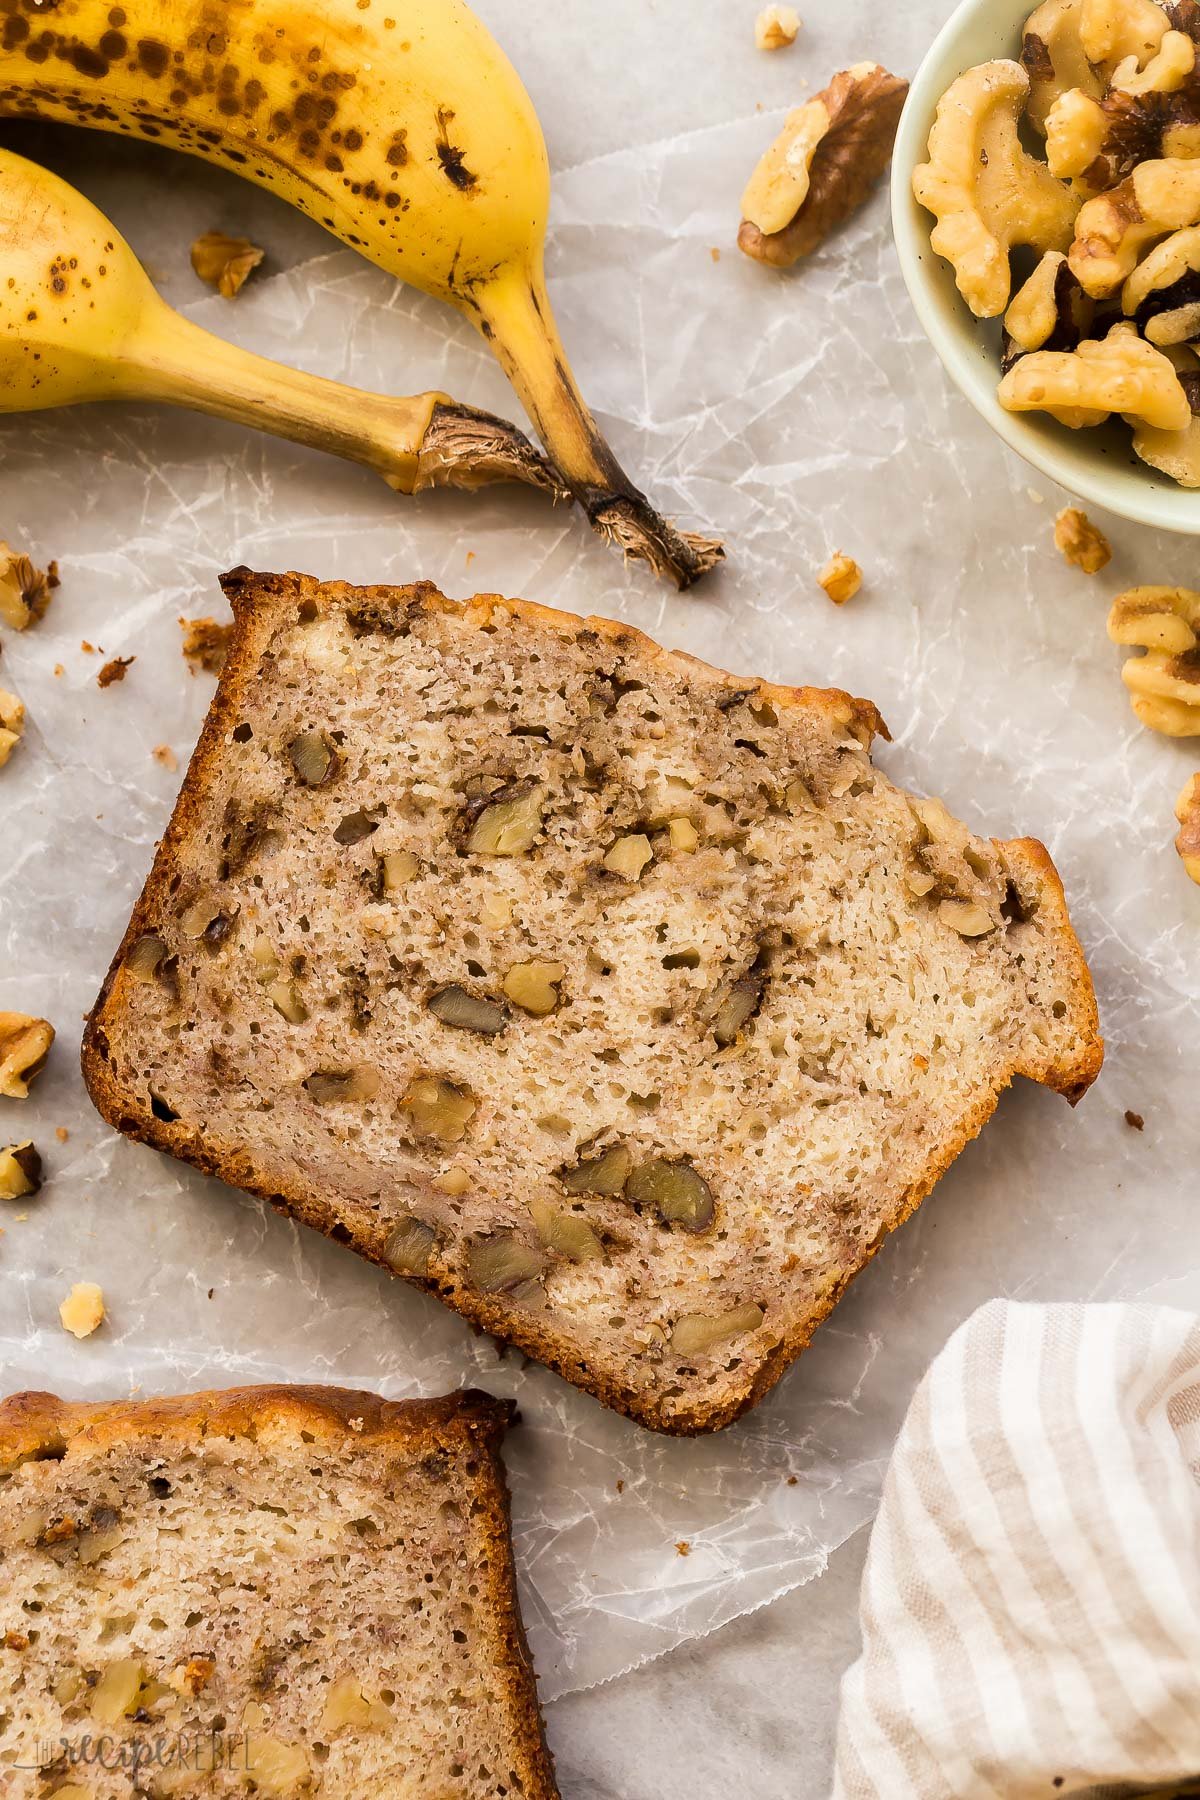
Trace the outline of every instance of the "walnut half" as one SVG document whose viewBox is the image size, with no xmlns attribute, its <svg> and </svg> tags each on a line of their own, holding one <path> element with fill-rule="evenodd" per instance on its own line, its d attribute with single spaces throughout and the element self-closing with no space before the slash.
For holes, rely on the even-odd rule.
<svg viewBox="0 0 1200 1800">
<path fill-rule="evenodd" d="M 1001 381 L 997 394 L 1001 405 L 1008 412 L 1045 411 L 1073 430 L 1103 423 L 1112 412 L 1119 412 L 1130 422 L 1160 430 L 1183 432 L 1192 418 L 1189 398 L 1169 357 L 1139 337 L 1128 321 L 1114 325 L 1104 339 L 1085 339 L 1072 351 L 1040 350 L 1020 357 Z"/>
<path fill-rule="evenodd" d="M 789 113 L 782 131 L 759 162 L 743 194 L 738 246 L 750 257 L 776 267 L 788 267 L 818 248 L 832 230 L 861 206 L 888 166 L 908 85 L 875 63 L 866 61 L 836 75 L 826 89 L 807 104 Z"/>
<path fill-rule="evenodd" d="M 1114 600 L 1107 623 L 1109 639 L 1116 644 L 1144 648 L 1145 655 L 1127 659 L 1121 675 L 1132 695 L 1133 712 L 1143 724 L 1166 735 L 1178 737 L 1200 735 L 1200 591 L 1162 586 L 1140 586 L 1126 591 Z"/>
</svg>

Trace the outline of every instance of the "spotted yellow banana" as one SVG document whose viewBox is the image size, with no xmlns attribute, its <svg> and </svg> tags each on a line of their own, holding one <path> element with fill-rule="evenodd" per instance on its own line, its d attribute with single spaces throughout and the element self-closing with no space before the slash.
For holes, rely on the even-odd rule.
<svg viewBox="0 0 1200 1800">
<path fill-rule="evenodd" d="M 510 62 L 461 0 L 0 0 L 0 113 L 54 119 L 142 137 L 206 158 L 279 194 L 394 275 L 466 313 L 497 354 L 553 460 L 597 530 L 686 587 L 720 558 L 718 543 L 675 530 L 631 484 L 601 436 L 571 373 L 546 293 L 542 255 L 550 192 L 546 146 L 532 105 Z"/>
<path fill-rule="evenodd" d="M 8 150 L 0 149 L 0 412 L 22 412 L 100 400 L 152 399 L 225 417 L 366 464 L 402 493 L 436 485 L 477 486 L 492 480 L 518 479 L 560 496 L 561 484 L 522 434 L 504 421 L 458 405 L 438 391 L 398 398 L 367 393 L 260 358 L 203 330 L 168 307 L 154 289 L 130 247 L 100 211 L 59 177 Z"/>
</svg>

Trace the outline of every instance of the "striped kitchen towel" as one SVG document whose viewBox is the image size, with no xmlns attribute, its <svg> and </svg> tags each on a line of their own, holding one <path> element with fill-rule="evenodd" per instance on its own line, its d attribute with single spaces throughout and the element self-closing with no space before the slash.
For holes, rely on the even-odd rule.
<svg viewBox="0 0 1200 1800">
<path fill-rule="evenodd" d="M 1047 1306 L 994 1302 L 972 1315 L 939 1354 L 918 1389 L 892 1457 L 861 1588 L 862 1655 L 843 1680 L 833 1800 L 1055 1800 L 1055 1796 L 1197 1791 L 1200 1774 L 1200 1319 L 1177 1310 L 1136 1305 Z"/>
</svg>

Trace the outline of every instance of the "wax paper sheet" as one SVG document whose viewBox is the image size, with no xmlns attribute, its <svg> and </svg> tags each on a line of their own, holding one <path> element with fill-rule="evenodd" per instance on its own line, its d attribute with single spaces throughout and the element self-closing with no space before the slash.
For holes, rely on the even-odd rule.
<svg viewBox="0 0 1200 1800">
<path fill-rule="evenodd" d="M 890 1442 L 919 1373 L 955 1324 L 987 1296 L 1200 1298 L 1196 1213 L 1199 898 L 1171 849 L 1173 799 L 1200 753 L 1137 728 L 1103 627 L 1107 600 L 1125 584 L 1194 576 L 1191 545 L 1107 520 L 1117 555 L 1099 579 L 1066 567 L 1051 545 L 1058 494 L 1001 447 L 952 391 L 917 327 L 896 271 L 882 195 L 803 268 L 784 276 L 746 262 L 732 245 L 739 189 L 790 102 L 868 52 L 910 70 L 946 8 L 828 10 L 785 57 L 756 56 L 745 7 L 613 0 L 600 33 L 589 0 L 559 0 L 554 33 L 533 32 L 519 0 L 492 0 L 483 10 L 525 69 L 558 165 L 549 262 L 554 299 L 581 382 L 624 461 L 669 512 L 726 537 L 729 565 L 692 596 L 678 597 L 615 560 L 572 514 L 517 491 L 403 500 L 364 471 L 209 420 L 133 405 L 0 420 L 0 531 L 61 566 L 62 584 L 43 623 L 4 638 L 0 678 L 30 709 L 27 736 L 0 778 L 0 1005 L 51 1017 L 60 1039 L 29 1103 L 0 1101 L 0 1137 L 34 1137 L 49 1171 L 39 1198 L 0 1209 L 0 1375 L 5 1391 L 31 1384 L 85 1397 L 275 1379 L 363 1383 L 395 1397 L 473 1382 L 519 1399 L 523 1422 L 507 1446 L 526 1615 L 546 1698 L 603 1680 L 803 1584 L 873 1511 Z M 492 1344 L 439 1306 L 259 1204 L 110 1133 L 89 1106 L 77 1071 L 78 1034 L 162 831 L 213 686 L 183 665 L 178 619 L 223 611 L 215 575 L 238 562 L 364 580 L 430 578 L 460 597 L 480 588 L 619 617 L 723 666 L 784 681 L 830 681 L 877 700 L 895 735 L 880 757 L 895 778 L 939 795 L 980 830 L 1042 836 L 1058 861 L 1099 988 L 1110 1059 L 1081 1108 L 1023 1085 L 856 1286 L 793 1372 L 754 1414 L 714 1440 L 658 1439 Z M 516 404 L 481 343 L 434 302 L 405 291 L 277 202 L 195 164 L 104 139 L 5 127 L 7 139 L 70 175 L 119 222 L 169 297 L 197 321 L 257 350 L 360 385 L 402 392 L 431 386 L 512 414 Z M 269 257 L 235 303 L 205 296 L 186 265 L 190 237 L 213 226 L 249 232 Z M 57 1322 L 69 1284 L 99 1281 L 110 1315 L 95 1337 L 77 1344 Z M 835 610 L 814 580 L 833 548 L 853 553 L 867 573 L 859 598 Z M 97 669 L 113 655 L 136 656 L 124 682 L 100 691 Z"/>
</svg>

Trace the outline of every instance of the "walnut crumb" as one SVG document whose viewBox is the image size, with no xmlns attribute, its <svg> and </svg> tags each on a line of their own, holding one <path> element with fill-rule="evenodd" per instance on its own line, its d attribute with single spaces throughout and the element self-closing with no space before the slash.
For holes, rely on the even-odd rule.
<svg viewBox="0 0 1200 1800">
<path fill-rule="evenodd" d="M 102 1290 L 95 1283 L 75 1283 L 59 1308 L 61 1323 L 68 1332 L 81 1339 L 91 1335 L 104 1321 L 106 1313 Z"/>
<path fill-rule="evenodd" d="M 0 688 L 0 768 L 7 763 L 12 752 L 20 740 L 25 728 L 26 713 L 24 705 L 17 696 Z"/>
<path fill-rule="evenodd" d="M 55 1037 L 54 1027 L 47 1020 L 16 1012 L 0 1011 L 0 1096 L 21 1100 L 28 1098 L 30 1084 L 43 1068 Z"/>
<path fill-rule="evenodd" d="M 625 1483 L 623 1479 L 618 1479 L 615 1484 L 617 1494 L 623 1494 L 625 1487 Z"/>
<path fill-rule="evenodd" d="M 675 1547 L 678 1555 L 685 1557 L 691 1553 L 691 1543 L 685 1540 L 676 1541 Z"/>
<path fill-rule="evenodd" d="M 66 1143 L 69 1139 L 70 1133 L 67 1127 L 60 1126 L 55 1129 L 56 1139 L 61 1143 Z"/>
<path fill-rule="evenodd" d="M 0 541 L 0 621 L 17 630 L 24 630 L 32 623 L 42 618 L 50 602 L 52 592 L 59 584 L 57 564 L 51 561 L 44 571 L 37 569 L 28 556 L 15 551 L 6 543 Z"/>
<path fill-rule="evenodd" d="M 1187 874 L 1193 882 L 1200 884 L 1200 773 L 1191 777 L 1179 796 L 1175 811 L 1181 828 L 1175 839 L 1175 846 Z"/>
<path fill-rule="evenodd" d="M 175 772 L 178 768 L 178 759 L 171 747 L 165 744 L 159 744 L 153 748 L 152 755 L 156 761 L 170 772 Z"/>
<path fill-rule="evenodd" d="M 843 605 L 858 593 L 862 585 L 863 573 L 857 562 L 839 550 L 833 554 L 817 577 L 817 581 L 834 604 Z"/>
<path fill-rule="evenodd" d="M 127 670 L 137 660 L 135 656 L 113 658 L 104 664 L 97 676 L 97 685 L 103 689 L 124 680 Z"/>
<path fill-rule="evenodd" d="M 757 15 L 755 26 L 755 44 L 760 51 L 775 51 L 789 46 L 795 41 L 801 26 L 801 20 L 793 7 L 777 4 L 770 4 Z"/>
<path fill-rule="evenodd" d="M 1124 1114 L 1124 1119 L 1127 1126 L 1139 1132 L 1143 1131 L 1145 1126 L 1144 1117 L 1137 1112 L 1127 1109 Z"/>
<path fill-rule="evenodd" d="M 179 622 L 183 633 L 183 654 L 195 674 L 199 669 L 208 674 L 218 675 L 224 666 L 234 627 L 232 621 L 223 624 L 210 616 L 192 620 L 180 618 Z"/>
<path fill-rule="evenodd" d="M 1068 562 L 1090 575 L 1096 574 L 1108 564 L 1112 556 L 1111 546 L 1106 538 L 1081 509 L 1068 507 L 1060 511 L 1055 520 L 1054 541 L 1056 547 Z"/>
<path fill-rule="evenodd" d="M 214 231 L 203 234 L 193 242 L 190 253 L 193 270 L 200 279 L 215 287 L 222 296 L 230 299 L 236 296 L 253 270 L 263 261 L 265 251 L 246 239 Z"/>
</svg>

